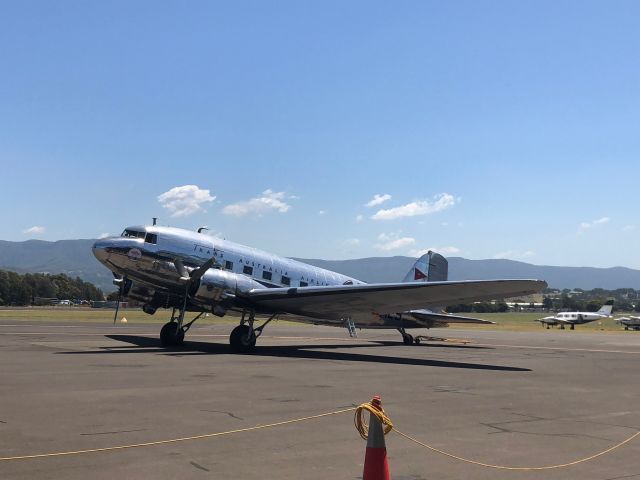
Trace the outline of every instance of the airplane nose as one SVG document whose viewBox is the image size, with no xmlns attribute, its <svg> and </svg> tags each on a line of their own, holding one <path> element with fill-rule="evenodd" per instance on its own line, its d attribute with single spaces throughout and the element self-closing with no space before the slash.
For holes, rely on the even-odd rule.
<svg viewBox="0 0 640 480">
<path fill-rule="evenodd" d="M 98 240 L 93 244 L 92 251 L 94 255 L 100 262 L 104 263 L 108 259 L 109 255 L 108 248 L 110 244 L 108 241 L 102 240 Z"/>
</svg>

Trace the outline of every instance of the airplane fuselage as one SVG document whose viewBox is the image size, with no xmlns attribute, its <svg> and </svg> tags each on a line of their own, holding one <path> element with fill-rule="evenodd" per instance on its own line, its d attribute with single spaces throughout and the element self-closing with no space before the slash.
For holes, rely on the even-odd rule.
<svg viewBox="0 0 640 480">
<path fill-rule="evenodd" d="M 211 258 L 215 259 L 214 267 L 206 272 L 195 290 L 189 292 L 189 309 L 209 311 L 222 317 L 229 310 L 244 311 L 242 293 L 254 289 L 312 287 L 343 285 L 364 285 L 365 283 L 355 278 L 276 255 L 257 249 L 208 235 L 178 228 L 158 226 L 135 226 L 126 228 L 120 237 L 111 237 L 96 241 L 93 248 L 94 255 L 113 272 L 131 282 L 130 287 L 126 292 L 129 297 L 145 303 L 145 311 L 152 313 L 158 308 L 179 307 L 185 291 L 185 285 L 176 264 L 181 261 L 188 270 L 195 269 Z M 420 327 L 425 325 L 414 322 L 412 318 L 403 319 L 390 315 L 372 316 L 353 317 L 354 325 L 376 328 Z M 342 324 L 344 319 L 324 318 L 325 323 Z M 287 318 L 296 321 L 294 317 Z"/>
</svg>

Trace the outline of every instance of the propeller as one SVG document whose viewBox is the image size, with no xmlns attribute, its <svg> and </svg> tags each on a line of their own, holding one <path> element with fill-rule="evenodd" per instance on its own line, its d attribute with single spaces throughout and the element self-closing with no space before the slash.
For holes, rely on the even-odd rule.
<svg viewBox="0 0 640 480">
<path fill-rule="evenodd" d="M 215 257 L 211 257 L 199 267 L 189 272 L 184 265 L 184 263 L 178 258 L 174 258 L 174 264 L 180 276 L 180 280 L 185 283 L 185 293 L 183 305 L 183 312 L 186 308 L 186 307 L 190 289 L 193 283 L 199 281 L 202 277 L 216 262 Z"/>
<path fill-rule="evenodd" d="M 118 285 L 118 295 L 116 303 L 116 307 L 113 320 L 113 324 L 115 325 L 116 323 L 119 310 L 119 308 L 122 297 L 125 281 L 124 277 L 118 277 L 120 278 L 115 278 L 113 281 L 114 285 Z"/>
</svg>

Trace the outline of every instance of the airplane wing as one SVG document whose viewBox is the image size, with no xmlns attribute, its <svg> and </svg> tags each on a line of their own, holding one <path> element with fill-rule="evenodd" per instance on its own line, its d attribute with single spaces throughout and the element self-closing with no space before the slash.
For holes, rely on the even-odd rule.
<svg viewBox="0 0 640 480">
<path fill-rule="evenodd" d="M 543 323 L 547 323 L 554 322 L 556 321 L 555 317 L 545 317 L 543 318 L 542 318 L 534 320 L 535 321 Z"/>
<path fill-rule="evenodd" d="M 244 295 L 244 299 L 257 308 L 275 312 L 287 313 L 317 318 L 335 319 L 354 318 L 365 315 L 378 314 L 390 314 L 423 308 L 433 305 L 444 305 L 525 295 L 540 291 L 548 286 L 546 282 L 539 280 L 484 280 L 482 281 L 455 281 L 395 283 L 330 286 L 257 289 L 253 290 Z"/>
<path fill-rule="evenodd" d="M 558 318 L 556 316 L 555 321 L 558 323 L 565 324 L 569 325 L 568 324 L 576 323 L 575 320 L 569 320 Z"/>
</svg>

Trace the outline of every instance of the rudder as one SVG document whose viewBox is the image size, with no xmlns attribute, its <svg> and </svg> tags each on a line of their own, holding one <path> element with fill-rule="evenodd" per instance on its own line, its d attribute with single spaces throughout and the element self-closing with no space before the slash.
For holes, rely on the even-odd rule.
<svg viewBox="0 0 640 480">
<path fill-rule="evenodd" d="M 425 282 L 446 281 L 448 278 L 448 262 L 445 257 L 437 253 L 429 251 L 417 260 L 404 278 L 402 283 L 411 282 Z"/>
</svg>

